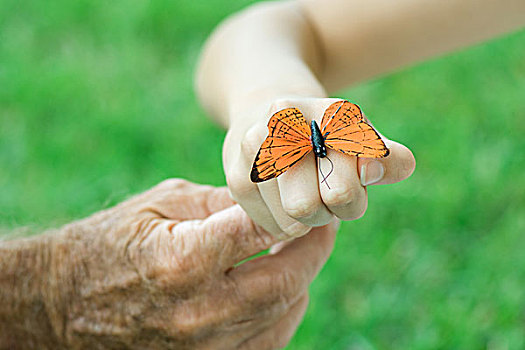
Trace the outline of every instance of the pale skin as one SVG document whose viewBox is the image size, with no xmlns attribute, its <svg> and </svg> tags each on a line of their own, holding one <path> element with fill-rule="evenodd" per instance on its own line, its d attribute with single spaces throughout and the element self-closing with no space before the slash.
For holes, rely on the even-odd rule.
<svg viewBox="0 0 525 350">
<path fill-rule="evenodd" d="M 366 185 L 395 183 L 409 176 L 415 167 L 412 152 L 399 143 L 383 138 L 392 154 L 381 160 L 359 159 L 328 151 L 335 171 L 329 178 L 331 189 L 319 185 L 319 177 L 312 155 L 276 180 L 257 185 L 250 182 L 249 173 L 255 154 L 266 135 L 266 123 L 273 112 L 286 107 L 298 107 L 309 121 L 314 118 L 319 121 L 326 107 L 336 100 L 327 98 L 334 90 L 449 51 L 517 29 L 525 24 L 525 3 L 521 0 L 427 0 L 373 1 L 311 0 L 255 5 L 229 19 L 216 30 L 203 51 L 196 84 L 202 103 L 213 117 L 229 130 L 224 145 L 224 166 L 231 195 L 245 210 L 231 200 L 227 190 L 193 184 L 180 180 L 170 180 L 117 206 L 47 234 L 28 239 L 0 242 L 0 348 L 71 348 L 276 349 L 286 345 L 300 322 L 307 304 L 308 286 L 329 256 L 333 245 L 336 228 L 331 218 L 354 219 L 365 213 L 367 200 Z M 235 266 L 239 261 L 270 246 L 272 254 Z M 311 231 L 300 239 L 288 240 Z"/>
<path fill-rule="evenodd" d="M 334 165 L 334 172 L 329 176 L 330 189 L 322 183 L 312 154 L 275 180 L 257 184 L 250 182 L 249 173 L 256 154 L 268 131 L 265 124 L 274 112 L 287 107 L 298 107 L 309 122 L 312 118 L 319 122 L 326 108 L 337 99 L 326 98 L 338 89 L 390 72 L 401 67 L 509 32 L 525 25 L 525 2 L 521 0 L 460 0 L 453 1 L 431 0 L 366 0 L 303 0 L 257 4 L 225 21 L 212 35 L 205 46 L 197 72 L 196 89 L 203 105 L 213 118 L 228 129 L 223 149 L 223 163 L 227 181 L 233 197 L 255 221 L 271 232 L 295 237 L 303 235 L 313 227 L 326 224 L 334 216 L 346 220 L 359 218 L 365 212 L 367 204 L 367 185 L 390 184 L 406 179 L 415 169 L 415 161 L 410 149 L 383 136 L 390 153 L 388 157 L 376 160 L 350 157 L 329 149 L 328 154 Z"/>
</svg>

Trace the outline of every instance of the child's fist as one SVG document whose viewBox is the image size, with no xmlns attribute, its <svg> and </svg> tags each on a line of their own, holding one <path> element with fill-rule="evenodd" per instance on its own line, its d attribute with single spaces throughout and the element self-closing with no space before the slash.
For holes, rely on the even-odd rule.
<svg viewBox="0 0 525 350">
<path fill-rule="evenodd" d="M 318 98 L 295 98 L 277 101 L 270 106 L 264 105 L 240 112 L 232 118 L 231 126 L 224 144 L 223 154 L 226 177 L 232 196 L 256 222 L 275 235 L 283 234 L 290 237 L 296 237 L 307 233 L 312 226 L 326 225 L 334 215 L 343 220 L 357 219 L 363 215 L 367 206 L 367 197 L 366 186 L 376 184 L 386 184 L 398 182 L 410 176 L 415 167 L 415 160 L 410 150 L 404 146 L 381 136 L 390 152 L 386 158 L 360 158 L 347 155 L 328 149 L 328 156 L 333 163 L 333 170 L 326 180 L 330 186 L 324 183 L 316 162 L 315 155 L 311 152 L 291 168 L 277 178 L 256 184 L 250 180 L 250 172 L 256 155 L 264 140 L 268 135 L 267 121 L 276 112 L 285 108 L 295 107 L 301 111 L 309 125 L 313 118 L 319 125 L 327 107 L 340 99 Z M 331 171 L 331 165 L 327 159 L 321 159 L 320 163 L 325 176 Z"/>
</svg>

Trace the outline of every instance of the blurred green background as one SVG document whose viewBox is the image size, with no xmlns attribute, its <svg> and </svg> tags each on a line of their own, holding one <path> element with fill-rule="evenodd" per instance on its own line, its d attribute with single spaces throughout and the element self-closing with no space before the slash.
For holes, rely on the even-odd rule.
<svg viewBox="0 0 525 350">
<path fill-rule="evenodd" d="M 364 84 L 339 94 L 359 103 L 383 133 L 410 146 L 419 161 L 414 176 L 401 184 L 369 188 L 370 202 L 367 214 L 359 221 L 343 223 L 332 257 L 311 288 L 311 301 L 305 320 L 287 349 L 525 349 L 525 30 Z M 253 2 L 245 0 L 177 1 L 118 0 L 114 1 L 82 0 L 28 1 L 6 0 L 0 2 L 0 225 L 3 235 L 22 225 L 32 232 L 58 225 L 116 203 L 169 177 L 182 177 L 198 183 L 225 184 L 221 163 L 221 144 L 225 133 L 210 122 L 197 104 L 192 88 L 192 78 L 198 53 L 207 35 L 221 19 Z"/>
</svg>

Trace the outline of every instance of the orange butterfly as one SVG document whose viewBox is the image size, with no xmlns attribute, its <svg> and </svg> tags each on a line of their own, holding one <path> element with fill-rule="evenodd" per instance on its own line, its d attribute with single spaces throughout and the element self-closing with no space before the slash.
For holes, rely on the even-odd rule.
<svg viewBox="0 0 525 350">
<path fill-rule="evenodd" d="M 390 152 L 378 134 L 364 119 L 360 107 L 348 101 L 338 101 L 329 106 L 323 117 L 320 128 L 314 119 L 309 128 L 303 114 L 296 108 L 287 108 L 277 112 L 270 118 L 268 125 L 269 135 L 263 143 L 254 161 L 250 176 L 252 182 L 258 183 L 275 178 L 286 171 L 313 150 L 317 158 L 326 158 L 328 148 L 353 156 L 361 157 L 378 158 L 386 157 Z"/>
</svg>

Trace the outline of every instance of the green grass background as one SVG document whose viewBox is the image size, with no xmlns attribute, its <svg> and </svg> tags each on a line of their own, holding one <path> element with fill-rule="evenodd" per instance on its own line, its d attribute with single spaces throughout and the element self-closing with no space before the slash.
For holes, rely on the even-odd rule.
<svg viewBox="0 0 525 350">
<path fill-rule="evenodd" d="M 525 30 L 512 35 L 398 72 L 345 91 L 339 95 L 359 103 L 383 133 L 410 146 L 418 161 L 416 172 L 408 181 L 391 186 L 371 187 L 369 211 L 361 220 L 343 223 L 331 258 L 311 288 L 311 302 L 306 316 L 288 349 L 525 349 Z M 169 177 L 183 177 L 199 183 L 225 184 L 221 163 L 221 144 L 225 133 L 212 124 L 198 105 L 191 86 L 197 55 L 207 35 L 222 18 L 252 2 L 247 0 L 169 1 L 128 0 L 124 1 L 77 0 L 32 1 L 5 0 L 0 2 L 0 225 L 4 234 L 24 225 L 31 232 L 58 225 L 116 203 Z"/>
</svg>

